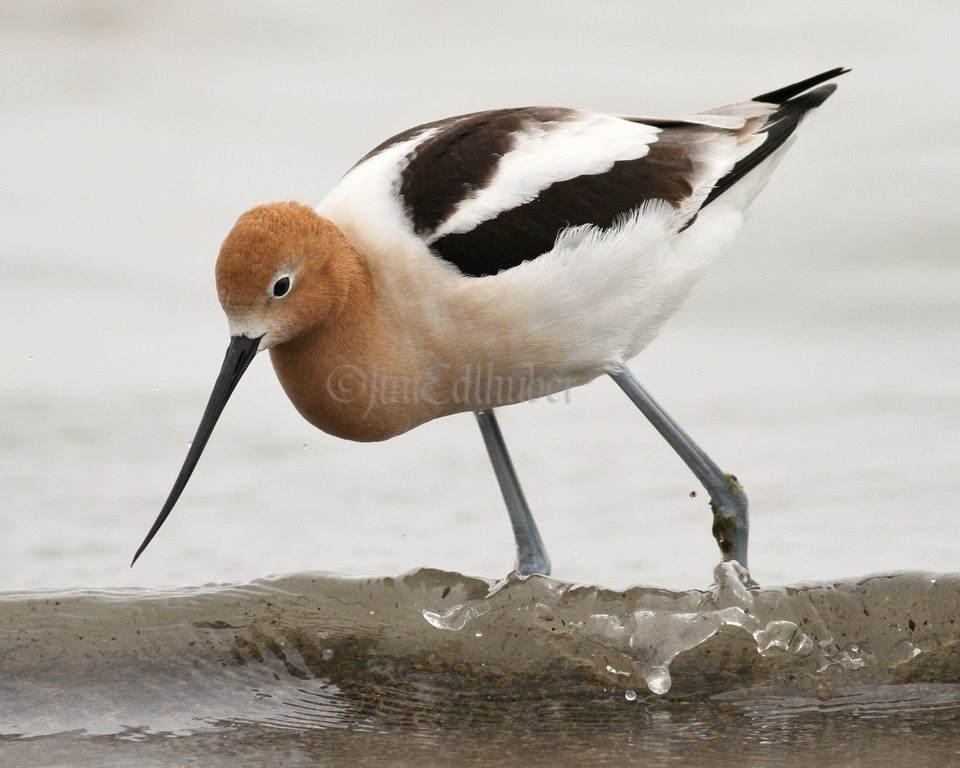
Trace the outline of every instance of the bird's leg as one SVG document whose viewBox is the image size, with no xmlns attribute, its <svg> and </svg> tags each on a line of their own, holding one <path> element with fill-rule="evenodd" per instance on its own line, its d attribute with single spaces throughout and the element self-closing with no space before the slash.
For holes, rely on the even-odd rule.
<svg viewBox="0 0 960 768">
<path fill-rule="evenodd" d="M 735 560 L 746 569 L 749 530 L 748 509 L 748 500 L 743 488 L 733 475 L 723 473 L 709 457 L 659 405 L 645 390 L 627 366 L 620 366 L 611 376 L 693 472 L 709 494 L 714 517 L 713 534 L 719 545 L 724 561 Z"/>
<path fill-rule="evenodd" d="M 516 569 L 523 575 L 540 574 L 549 576 L 551 568 L 550 561 L 524 496 L 510 458 L 493 409 L 487 409 L 476 412 L 476 417 L 492 464 L 509 513 L 517 546 L 517 556 Z"/>
</svg>

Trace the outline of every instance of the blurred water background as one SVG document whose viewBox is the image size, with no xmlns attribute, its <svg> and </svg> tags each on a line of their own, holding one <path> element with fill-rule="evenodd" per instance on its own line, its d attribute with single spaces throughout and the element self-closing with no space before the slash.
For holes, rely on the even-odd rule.
<svg viewBox="0 0 960 768">
<path fill-rule="evenodd" d="M 956 5 L 806 5 L 787 11 L 747 2 L 737 12 L 700 2 L 679 10 L 663 4 L 496 4 L 481 12 L 440 3 L 280 4 L 268 11 L 256 3 L 5 2 L 0 8 L 0 67 L 3 97 L 0 262 L 4 276 L 0 454 L 0 584 L 7 588 L 104 584 L 198 583 L 309 568 L 381 574 L 427 565 L 498 576 L 513 563 L 510 529 L 472 417 L 442 420 L 381 445 L 356 445 L 328 437 L 303 422 L 283 395 L 265 358 L 257 361 L 238 390 L 171 524 L 132 574 L 125 566 L 178 470 L 228 341 L 211 274 L 219 243 L 240 211 L 277 198 L 317 202 L 359 156 L 394 131 L 441 116 L 502 105 L 563 104 L 617 112 L 675 114 L 743 98 L 839 64 L 856 68 L 808 125 L 756 205 L 743 234 L 653 345 L 633 363 L 643 382 L 724 467 L 743 479 L 753 504 L 752 567 L 760 582 L 773 583 L 902 568 L 954 569 L 956 561 L 960 407 L 960 267 L 955 209 L 960 111 L 942 88 L 958 74 Z M 715 558 L 706 503 L 688 472 L 609 381 L 572 391 L 568 402 L 521 405 L 503 411 L 503 427 L 559 575 L 575 580 L 689 586 L 705 583 Z"/>
<path fill-rule="evenodd" d="M 450 4 L 446 3 L 48 2 L 0 2 L 0 353 L 0 589 L 24 595 L 41 588 L 195 585 L 309 570 L 389 576 L 425 566 L 499 579 L 514 563 L 510 527 L 472 416 L 437 421 L 383 444 L 353 444 L 323 435 L 302 421 L 285 398 L 266 359 L 257 360 L 235 393 L 176 512 L 134 570 L 128 563 L 175 477 L 222 359 L 228 336 L 212 280 L 220 241 L 242 210 L 279 198 L 317 203 L 354 161 L 386 137 L 425 120 L 491 107 L 554 103 L 612 112 L 671 115 L 740 100 L 838 65 L 853 67 L 829 102 L 804 125 L 735 245 L 633 367 L 647 387 L 724 468 L 739 475 L 751 497 L 751 573 L 763 585 L 814 581 L 905 569 L 955 571 L 960 530 L 960 268 L 955 194 L 960 166 L 960 109 L 950 90 L 960 74 L 955 42 L 960 16 L 956 3 L 807 3 L 797 6 L 593 2 Z M 502 411 L 500 420 L 559 578 L 615 588 L 644 583 L 678 589 L 707 586 L 717 557 L 705 498 L 686 469 L 610 381 L 573 390 L 563 402 L 522 404 Z"/>
</svg>

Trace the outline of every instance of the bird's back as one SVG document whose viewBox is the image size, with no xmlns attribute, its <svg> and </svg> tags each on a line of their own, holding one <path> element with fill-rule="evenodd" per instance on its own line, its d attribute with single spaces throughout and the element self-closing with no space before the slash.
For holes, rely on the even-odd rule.
<svg viewBox="0 0 960 768">
<path fill-rule="evenodd" d="M 455 266 L 463 274 L 476 277 L 493 274 L 549 252 L 563 229 L 589 224 L 606 230 L 651 199 L 665 200 L 678 211 L 680 228 L 690 226 L 698 211 L 741 183 L 785 144 L 806 112 L 822 103 L 836 86 L 816 86 L 842 73 L 837 69 L 753 99 L 684 118 L 666 119 L 608 115 L 566 108 L 532 107 L 494 110 L 457 116 L 418 126 L 387 140 L 369 153 L 349 172 L 320 209 L 334 220 L 346 208 L 362 209 L 377 195 L 381 205 L 390 208 L 399 233 L 419 239 L 433 255 Z M 746 205 L 753 194 L 740 195 Z"/>
<path fill-rule="evenodd" d="M 712 261 L 733 241 L 745 211 L 805 114 L 827 98 L 835 86 L 822 84 L 845 70 L 836 69 L 754 99 L 675 119 L 616 116 L 563 108 L 532 107 L 481 112 L 449 118 L 413 128 L 379 145 L 350 170 L 318 210 L 341 227 L 370 262 L 384 297 L 415 322 L 423 338 L 443 338 L 447 326 L 458 326 L 460 336 L 451 343 L 489 355 L 498 345 L 513 350 L 504 367 L 521 365 L 523 355 L 550 363 L 552 372 L 580 384 L 638 353 L 652 339 Z M 476 335 L 463 332 L 462 316 L 469 316 Z"/>
</svg>

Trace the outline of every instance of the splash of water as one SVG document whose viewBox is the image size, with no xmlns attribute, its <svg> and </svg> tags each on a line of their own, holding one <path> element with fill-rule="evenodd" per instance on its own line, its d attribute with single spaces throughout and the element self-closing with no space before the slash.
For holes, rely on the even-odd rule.
<svg viewBox="0 0 960 768">
<path fill-rule="evenodd" d="M 515 573 L 490 588 L 483 596 L 456 604 L 441 611 L 422 610 L 422 617 L 434 628 L 457 633 L 512 603 L 515 610 L 532 613 L 536 623 L 551 624 L 552 643 L 566 641 L 566 654 L 572 661 L 602 658 L 602 668 L 610 678 L 641 680 L 653 694 L 666 694 L 674 684 L 670 668 L 679 655 L 698 649 L 723 632 L 749 635 L 757 655 L 785 668 L 804 661 L 803 669 L 813 668 L 819 675 L 832 670 L 845 672 L 892 667 L 908 663 L 921 653 L 921 649 L 909 641 L 900 641 L 884 651 L 881 659 L 855 642 L 840 646 L 825 626 L 820 626 L 817 641 L 800 627 L 794 601 L 757 601 L 760 590 L 738 563 L 724 562 L 715 567 L 713 588 L 703 592 L 679 594 L 656 590 L 622 592 L 619 602 L 600 601 L 600 591 L 589 587 L 575 587 L 542 577 L 522 577 Z M 815 616 L 812 625 L 823 623 Z M 575 605 L 582 610 L 568 610 Z"/>
<path fill-rule="evenodd" d="M 622 592 L 514 573 L 498 583 L 425 568 L 396 578 L 348 578 L 316 573 L 300 573 L 243 584 L 172 590 L 84 590 L 0 595 L 0 734 L 113 733 L 132 725 L 170 733 L 206 728 L 225 719 L 295 725 L 307 697 L 313 723 L 366 723 L 370 712 L 432 712 L 442 719 L 457 711 L 463 697 L 509 703 L 522 713 L 544 701 L 624 701 L 645 687 L 654 695 L 683 698 L 771 690 L 820 701 L 879 686 L 960 684 L 960 632 L 954 619 L 960 595 L 960 577 L 902 573 L 827 584 L 760 589 L 733 563 L 717 567 L 712 588 L 679 592 L 638 586 Z"/>
</svg>

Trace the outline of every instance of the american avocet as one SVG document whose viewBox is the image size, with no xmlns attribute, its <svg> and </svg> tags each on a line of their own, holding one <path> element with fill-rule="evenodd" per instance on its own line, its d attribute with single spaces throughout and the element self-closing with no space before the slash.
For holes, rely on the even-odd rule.
<svg viewBox="0 0 960 768">
<path fill-rule="evenodd" d="M 291 202 L 265 204 L 243 214 L 224 241 L 215 267 L 218 296 L 228 319 L 231 339 L 222 368 L 183 466 L 161 512 L 134 557 L 134 563 L 165 521 L 185 486 L 232 391 L 257 352 L 267 349 L 284 390 L 305 419 L 332 435 L 359 441 L 385 440 L 439 416 L 474 411 L 514 527 L 520 573 L 549 573 L 550 563 L 512 465 L 494 413 L 496 407 L 563 391 L 609 374 L 696 475 L 710 495 L 714 535 L 725 559 L 747 565 L 748 519 L 746 494 L 733 476 L 724 473 L 646 392 L 625 364 L 651 341 L 707 267 L 732 240 L 753 197 L 759 192 L 804 115 L 827 99 L 836 85 L 820 85 L 848 70 L 837 68 L 747 101 L 676 119 L 653 119 L 541 107 L 495 110 L 458 116 L 415 127 L 382 143 L 354 165 L 317 209 Z"/>
</svg>

